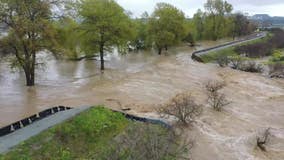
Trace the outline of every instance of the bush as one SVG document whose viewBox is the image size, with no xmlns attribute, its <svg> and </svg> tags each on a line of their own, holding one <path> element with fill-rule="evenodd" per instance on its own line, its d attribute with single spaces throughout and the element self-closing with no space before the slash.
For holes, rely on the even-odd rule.
<svg viewBox="0 0 284 160">
<path fill-rule="evenodd" d="M 271 78 L 284 78 L 284 63 L 279 62 L 275 63 L 269 64 L 269 74 Z"/>
<path fill-rule="evenodd" d="M 246 63 L 242 63 L 242 66 L 240 66 L 240 70 L 243 71 L 247 72 L 260 73 L 263 71 L 263 68 L 261 64 L 257 64 L 256 62 L 252 61 L 247 61 Z"/>
<path fill-rule="evenodd" d="M 219 94 L 219 90 L 223 88 L 225 85 L 225 83 L 216 81 L 210 81 L 205 85 L 206 91 L 207 89 L 208 101 L 209 105 L 215 110 L 217 111 L 221 111 L 223 108 L 225 106 L 231 103 L 226 99 L 226 98 L 224 94 L 220 93 Z"/>
<path fill-rule="evenodd" d="M 159 109 L 159 113 L 160 113 L 162 117 L 171 115 L 176 117 L 179 121 L 186 125 L 191 123 L 194 122 L 195 118 L 201 114 L 202 112 L 202 106 L 197 104 L 191 94 L 185 93 L 180 93 L 182 94 L 178 94 L 167 103 L 160 108 Z"/>
<path fill-rule="evenodd" d="M 236 69 L 240 69 L 241 65 L 242 66 L 244 59 L 240 56 L 234 56 L 230 58 L 230 62 L 231 68 Z"/>
<path fill-rule="evenodd" d="M 221 55 L 217 57 L 217 63 L 218 63 L 220 67 L 224 67 L 228 66 L 228 65 L 230 61 L 228 57 L 223 55 Z"/>
<path fill-rule="evenodd" d="M 270 132 L 270 128 L 268 128 L 260 135 L 258 135 L 256 140 L 257 142 L 257 147 L 259 147 L 262 151 L 266 151 L 265 143 L 266 144 L 267 144 L 269 140 Z"/>
<path fill-rule="evenodd" d="M 284 53 L 283 53 L 280 51 L 276 50 L 272 56 L 273 57 L 269 60 L 272 62 L 279 62 L 284 61 Z"/>
<path fill-rule="evenodd" d="M 266 42 L 258 42 L 260 43 L 251 44 L 247 45 L 239 46 L 235 48 L 235 51 L 240 54 L 244 54 L 246 57 L 255 58 L 259 58 L 271 55 L 272 53 L 272 45 L 270 43 Z"/>
<path fill-rule="evenodd" d="M 137 124 L 131 126 L 122 134 L 115 138 L 115 140 L 111 142 L 110 146 L 111 148 L 105 155 L 103 159 L 106 160 L 119 160 L 123 159 L 147 160 L 163 160 L 184 159 L 188 160 L 188 157 L 182 157 L 186 152 L 193 147 L 193 142 L 188 142 L 180 141 L 180 137 L 177 137 L 173 129 L 166 129 L 159 126 L 147 124 Z"/>
<path fill-rule="evenodd" d="M 243 54 L 251 58 L 259 58 L 267 56 L 271 56 L 269 55 L 273 54 L 273 50 L 276 49 L 284 48 L 284 31 L 280 29 L 274 29 L 276 30 L 272 30 L 272 32 L 273 36 L 267 40 L 259 42 L 253 44 L 249 44 L 236 47 L 235 50 L 238 54 L 242 55 Z"/>
<path fill-rule="evenodd" d="M 191 48 L 192 47 L 195 46 L 195 41 L 192 34 L 190 33 L 188 33 L 186 37 L 184 39 L 185 42 L 190 43 Z"/>
</svg>

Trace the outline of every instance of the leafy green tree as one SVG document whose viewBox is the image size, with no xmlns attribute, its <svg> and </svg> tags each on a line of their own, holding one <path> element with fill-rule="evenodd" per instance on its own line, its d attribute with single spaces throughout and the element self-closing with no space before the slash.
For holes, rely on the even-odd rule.
<svg viewBox="0 0 284 160">
<path fill-rule="evenodd" d="M 9 30 L 8 36 L 4 37 L 0 41 L 1 48 L 10 53 L 15 55 L 15 60 L 13 64 L 21 67 L 24 71 L 26 78 L 26 86 L 33 86 L 35 83 L 36 56 L 39 51 L 45 50 L 54 51 L 54 47 L 56 43 L 54 43 L 54 30 L 51 24 L 51 20 L 52 14 L 51 10 L 52 6 L 56 2 L 49 0 L 0 0 L 0 23 L 3 23 L 8 26 Z"/>
<path fill-rule="evenodd" d="M 100 54 L 101 70 L 104 70 L 104 54 L 106 50 L 109 50 L 116 45 L 117 46 L 126 45 L 128 41 L 132 38 L 133 34 L 131 28 L 132 25 L 129 16 L 122 7 L 117 4 L 114 0 L 83 0 L 79 5 L 79 14 L 82 18 L 82 22 L 80 28 L 84 32 L 83 37 L 84 35 L 85 52 L 88 52 L 90 54 L 95 54 L 98 50 Z"/>
<path fill-rule="evenodd" d="M 235 13 L 237 14 L 233 15 L 233 25 L 234 23 L 233 30 L 233 37 L 246 35 L 254 31 L 255 29 L 254 25 L 253 27 L 253 22 L 249 21 L 244 15 L 240 13 Z"/>
<path fill-rule="evenodd" d="M 81 53 L 81 43 L 82 35 L 81 37 L 82 32 L 83 31 L 79 30 L 79 24 L 71 18 L 69 17 L 65 17 L 55 22 L 54 25 L 57 31 L 56 37 L 57 39 L 58 44 L 61 46 L 61 53 L 66 57 L 69 59 L 74 60 L 80 60 L 81 57 L 79 57 Z"/>
<path fill-rule="evenodd" d="M 158 49 L 158 53 L 161 54 L 163 48 L 167 49 L 171 46 L 178 43 L 179 42 L 184 38 L 186 33 L 185 30 L 185 17 L 183 12 L 175 7 L 169 4 L 165 3 L 158 3 L 153 14 L 151 16 L 149 20 L 148 27 L 148 34 L 150 38 L 153 43 Z"/>
<path fill-rule="evenodd" d="M 222 29 L 226 28 L 226 15 L 230 14 L 233 9 L 233 6 L 226 1 L 220 0 L 207 0 L 207 1 L 204 6 L 206 11 L 207 19 L 206 27 L 206 31 L 210 36 L 213 40 L 216 40 L 223 37 L 224 35 L 224 33 Z"/>
<path fill-rule="evenodd" d="M 147 31 L 147 25 L 149 20 L 149 16 L 147 12 L 144 12 L 141 16 L 141 18 L 137 18 L 133 20 L 133 22 L 135 25 L 135 35 L 133 40 L 132 41 L 131 45 L 133 45 L 134 46 L 136 50 L 150 48 L 148 47 L 152 44 L 149 43 Z"/>
<path fill-rule="evenodd" d="M 200 40 L 204 37 L 202 37 L 202 33 L 204 32 L 204 14 L 199 8 L 197 12 L 197 13 L 194 14 L 193 19 L 194 27 L 196 35 L 195 33 L 195 38 L 196 40 Z"/>
</svg>

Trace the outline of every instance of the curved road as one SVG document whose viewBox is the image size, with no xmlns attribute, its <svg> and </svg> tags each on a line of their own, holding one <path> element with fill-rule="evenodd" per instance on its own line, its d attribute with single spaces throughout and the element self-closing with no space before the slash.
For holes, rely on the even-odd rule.
<svg viewBox="0 0 284 160">
<path fill-rule="evenodd" d="M 262 33 L 254 34 L 250 35 L 239 40 L 226 43 L 213 47 L 197 51 L 192 54 L 192 59 L 200 62 L 203 62 L 200 56 L 205 55 L 213 51 L 216 51 L 224 49 L 230 47 L 239 45 L 243 43 L 259 39 L 263 38 L 267 36 L 267 33 L 265 32 L 260 32 Z"/>
</svg>

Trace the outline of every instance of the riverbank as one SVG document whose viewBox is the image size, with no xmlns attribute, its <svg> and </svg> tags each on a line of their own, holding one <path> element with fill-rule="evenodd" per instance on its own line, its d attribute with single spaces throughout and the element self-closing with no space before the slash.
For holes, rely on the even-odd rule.
<svg viewBox="0 0 284 160">
<path fill-rule="evenodd" d="M 175 152 L 178 147 L 175 142 L 178 137 L 170 137 L 173 139 L 169 139 L 170 131 L 158 125 L 141 123 L 127 120 L 121 113 L 111 111 L 102 107 L 97 107 L 93 108 L 81 108 L 82 113 L 63 123 L 57 125 L 27 140 L 0 157 L 0 159 L 10 160 L 19 159 L 31 159 L 35 160 L 48 159 L 105 159 L 130 159 L 134 158 L 138 160 L 140 155 L 142 159 L 153 156 L 160 159 L 169 158 L 174 158 L 179 155 Z M 151 142 L 157 141 L 157 144 L 151 146 Z M 172 147 L 162 147 L 159 145 L 169 145 Z M 48 120 L 42 125 L 44 126 L 50 122 Z M 153 152 L 147 150 L 148 147 L 154 150 Z M 78 113 L 79 109 L 72 112 Z M 58 117 L 53 119 L 54 122 Z"/>
<path fill-rule="evenodd" d="M 52 59 L 48 59 L 45 71 L 37 70 L 37 86 L 28 89 L 21 83 L 21 73 L 11 74 L 7 68 L 0 67 L 2 77 L 0 83 L 1 90 L 6 92 L 0 92 L 1 110 L 1 124 L 11 123 L 50 107 L 58 105 L 69 106 L 89 106 L 103 104 L 113 109 L 119 110 L 129 108 L 128 113 L 143 116 L 157 116 L 156 111 L 157 106 L 166 102 L 177 94 L 186 91 L 191 92 L 198 104 L 205 104 L 204 112 L 193 127 L 185 130 L 189 137 L 197 142 L 191 151 L 191 155 L 196 159 L 205 160 L 219 159 L 236 160 L 252 159 L 257 160 L 283 160 L 284 146 L 284 132 L 283 128 L 284 124 L 284 79 L 272 79 L 259 74 L 249 73 L 219 67 L 215 64 L 203 64 L 191 60 L 191 56 L 195 49 L 182 46 L 177 48 L 172 48 L 161 56 L 151 52 L 130 54 L 126 56 L 113 54 L 107 64 L 104 74 L 97 73 L 97 61 L 82 61 L 78 63 L 62 61 L 58 62 Z M 227 85 L 222 91 L 232 103 L 224 109 L 224 112 L 217 113 L 207 105 L 207 98 L 204 84 L 210 80 L 224 81 Z M 255 134 L 266 127 L 271 127 L 272 133 L 275 138 L 269 145 L 269 152 L 263 153 L 255 148 Z M 201 44 L 197 49 L 212 47 L 225 42 L 212 42 Z"/>
</svg>

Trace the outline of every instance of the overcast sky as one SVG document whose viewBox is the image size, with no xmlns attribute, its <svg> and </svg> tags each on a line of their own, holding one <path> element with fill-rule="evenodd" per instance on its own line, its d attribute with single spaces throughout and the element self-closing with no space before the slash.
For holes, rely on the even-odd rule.
<svg viewBox="0 0 284 160">
<path fill-rule="evenodd" d="M 150 12 L 150 14 L 153 10 L 157 2 L 166 2 L 174 5 L 185 12 L 185 13 L 188 17 L 192 17 L 193 15 L 197 10 L 199 8 L 203 10 L 203 6 L 206 1 L 207 0 L 115 0 L 125 9 L 131 11 L 136 17 L 141 15 L 144 11 Z M 249 13 L 250 15 L 257 14 L 268 14 L 272 16 L 284 16 L 284 0 L 226 0 L 230 3 L 234 5 L 234 11 L 240 11 L 245 13 Z"/>
</svg>

